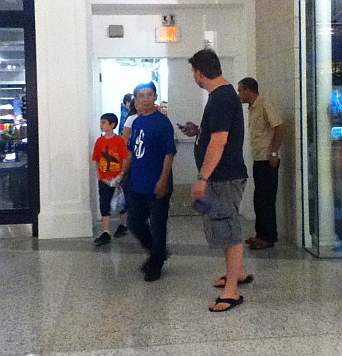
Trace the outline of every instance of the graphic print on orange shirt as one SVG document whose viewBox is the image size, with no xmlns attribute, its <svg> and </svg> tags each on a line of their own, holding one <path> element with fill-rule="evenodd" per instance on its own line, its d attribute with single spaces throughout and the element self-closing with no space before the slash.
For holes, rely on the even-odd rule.
<svg viewBox="0 0 342 356">
<path fill-rule="evenodd" d="M 98 172 L 100 180 L 111 180 L 121 173 L 122 168 L 123 160 L 127 158 L 128 152 L 124 140 L 120 137 L 116 136 L 110 139 L 102 137 L 98 139 L 95 145 L 93 155 L 93 160 L 98 162 Z"/>
<path fill-rule="evenodd" d="M 104 150 L 104 151 L 101 152 L 101 157 L 99 161 L 99 165 L 98 169 L 101 176 L 105 173 L 109 173 L 113 178 L 121 172 L 121 165 L 119 153 L 114 151 L 110 150 L 108 146 L 106 146 Z"/>
</svg>

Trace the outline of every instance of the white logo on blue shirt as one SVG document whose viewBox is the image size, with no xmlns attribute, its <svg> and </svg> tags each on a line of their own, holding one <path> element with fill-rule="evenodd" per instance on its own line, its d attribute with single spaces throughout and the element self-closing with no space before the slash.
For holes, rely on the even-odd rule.
<svg viewBox="0 0 342 356">
<path fill-rule="evenodd" d="M 144 141 L 144 131 L 141 129 L 139 134 L 136 139 L 135 143 L 134 152 L 137 159 L 139 159 L 143 158 L 145 153 Z"/>
</svg>

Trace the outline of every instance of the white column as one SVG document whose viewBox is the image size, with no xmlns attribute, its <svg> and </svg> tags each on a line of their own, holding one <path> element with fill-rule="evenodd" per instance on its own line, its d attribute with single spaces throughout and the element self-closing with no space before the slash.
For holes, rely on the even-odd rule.
<svg viewBox="0 0 342 356">
<path fill-rule="evenodd" d="M 88 60 L 89 56 L 87 45 L 87 26 L 88 8 L 87 1 L 81 0 L 36 0 L 36 13 L 38 95 L 40 172 L 40 191 L 41 211 L 39 217 L 39 238 L 83 237 L 92 235 L 92 222 L 89 198 L 89 157 L 88 130 L 90 101 L 89 89 L 90 85 Z"/>
<path fill-rule="evenodd" d="M 333 183 L 331 143 L 330 134 L 331 123 L 328 111 L 332 88 L 332 74 L 331 11 L 331 1 L 323 0 L 316 0 L 316 17 L 317 35 L 316 39 L 317 73 L 317 141 L 318 165 L 318 186 L 319 208 L 319 233 L 320 245 L 331 245 L 335 239 L 334 208 L 334 198 Z"/>
</svg>

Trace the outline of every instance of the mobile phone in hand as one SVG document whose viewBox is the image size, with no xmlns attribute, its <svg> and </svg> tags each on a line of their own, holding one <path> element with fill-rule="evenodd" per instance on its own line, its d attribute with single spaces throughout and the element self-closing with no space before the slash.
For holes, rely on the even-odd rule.
<svg viewBox="0 0 342 356">
<path fill-rule="evenodd" d="M 195 200 L 192 205 L 195 210 L 201 214 L 204 215 L 209 213 L 211 209 L 211 205 L 210 204 L 207 200 Z"/>
<path fill-rule="evenodd" d="M 176 123 L 177 127 L 182 130 L 182 129 L 186 128 L 184 127 L 186 126 L 179 123 Z"/>
</svg>

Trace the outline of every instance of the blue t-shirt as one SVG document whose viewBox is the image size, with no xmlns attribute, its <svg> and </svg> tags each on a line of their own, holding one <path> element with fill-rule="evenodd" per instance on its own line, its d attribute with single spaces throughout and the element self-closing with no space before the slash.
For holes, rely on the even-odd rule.
<svg viewBox="0 0 342 356">
<path fill-rule="evenodd" d="M 153 194 L 156 185 L 161 175 L 165 156 L 169 154 L 176 155 L 176 149 L 174 139 L 174 132 L 173 127 L 169 119 L 158 111 L 148 116 L 138 116 L 135 120 L 132 126 L 132 131 L 128 146 L 129 149 L 132 153 L 132 159 L 131 172 L 129 186 L 129 190 L 137 193 L 146 194 Z M 170 194 L 172 190 L 172 177 L 170 174 L 169 185 Z"/>
</svg>

